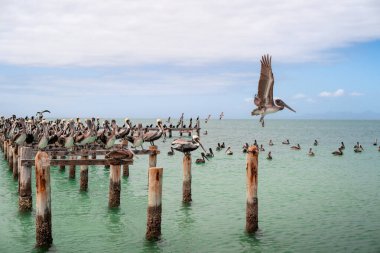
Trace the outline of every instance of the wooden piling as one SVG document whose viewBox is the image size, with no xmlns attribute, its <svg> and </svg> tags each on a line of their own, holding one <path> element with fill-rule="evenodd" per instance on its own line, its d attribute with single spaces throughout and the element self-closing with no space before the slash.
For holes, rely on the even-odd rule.
<svg viewBox="0 0 380 253">
<path fill-rule="evenodd" d="M 18 167 L 18 147 L 17 145 L 13 148 L 12 159 L 13 159 L 12 162 L 13 177 L 16 181 L 18 178 L 18 172 L 19 174 Z"/>
<path fill-rule="evenodd" d="M 52 235 L 51 195 L 50 182 L 50 162 L 48 154 L 40 151 L 36 154 L 35 161 L 36 187 L 36 247 L 47 247 L 51 245 L 53 240 Z"/>
<path fill-rule="evenodd" d="M 59 171 L 63 172 L 64 170 L 65 172 L 65 165 L 60 165 L 59 167 Z M 66 156 L 62 156 L 59 158 L 63 159 L 66 159 Z"/>
<path fill-rule="evenodd" d="M 20 148 L 19 157 L 19 210 L 22 211 L 31 211 L 32 209 L 32 196 L 31 179 L 31 175 L 32 165 L 30 164 L 21 165 L 21 164 L 20 160 L 25 159 L 32 159 L 33 148 L 29 147 L 22 147 Z"/>
<path fill-rule="evenodd" d="M 150 146 L 149 149 L 151 152 L 149 155 L 149 168 L 154 167 L 156 167 L 157 161 L 157 146 Z"/>
<path fill-rule="evenodd" d="M 120 193 L 121 189 L 120 172 L 121 168 L 120 164 L 117 165 L 111 164 L 110 170 L 110 174 L 109 193 L 109 207 L 112 208 L 119 207 L 120 205 Z"/>
<path fill-rule="evenodd" d="M 8 150 L 8 160 L 9 170 L 13 171 L 13 146 L 11 145 L 9 145 Z"/>
<path fill-rule="evenodd" d="M 258 150 L 256 146 L 250 146 L 247 153 L 246 162 L 246 175 L 247 187 L 246 192 L 247 192 L 246 215 L 246 231 L 249 233 L 255 233 L 258 229 L 258 200 L 257 196 L 258 178 Z"/>
<path fill-rule="evenodd" d="M 185 154 L 184 153 L 183 162 L 183 201 L 184 203 L 188 203 L 192 201 L 191 192 L 191 178 L 192 180 L 191 171 L 191 154 L 189 153 Z"/>
<path fill-rule="evenodd" d="M 76 170 L 76 166 L 74 165 L 70 165 L 69 168 L 69 178 L 71 179 L 75 179 Z M 71 159 L 74 160 L 78 157 L 75 156 L 72 156 Z"/>
<path fill-rule="evenodd" d="M 155 240 L 160 238 L 161 232 L 161 225 L 162 203 L 162 186 L 163 168 L 151 167 L 149 170 L 149 177 L 148 198 L 147 219 L 146 240 Z"/>
<path fill-rule="evenodd" d="M 80 191 L 87 191 L 88 187 L 88 165 L 81 165 L 80 168 Z M 80 158 L 83 160 L 88 160 L 88 155 L 84 155 Z"/>
<path fill-rule="evenodd" d="M 168 131 L 169 137 L 170 138 L 172 138 L 172 129 L 170 127 Z"/>
<path fill-rule="evenodd" d="M 125 177 L 129 177 L 129 165 L 128 164 L 124 164 L 123 167 L 123 176 Z"/>
<path fill-rule="evenodd" d="M 3 152 L 4 156 L 4 160 L 7 160 L 8 152 L 7 154 L 8 150 L 8 142 L 6 139 L 3 143 L 5 144 L 3 144 L 4 148 L 4 152 L 3 150 L 4 154 Z"/>
</svg>

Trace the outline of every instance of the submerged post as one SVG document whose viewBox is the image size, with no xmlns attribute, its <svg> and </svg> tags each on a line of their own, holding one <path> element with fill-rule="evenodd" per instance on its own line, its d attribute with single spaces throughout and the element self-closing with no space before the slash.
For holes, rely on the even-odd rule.
<svg viewBox="0 0 380 253">
<path fill-rule="evenodd" d="M 31 175 L 32 165 L 30 164 L 21 165 L 21 160 L 27 160 L 32 159 L 32 155 L 33 149 L 30 147 L 22 147 L 20 148 L 19 159 L 19 210 L 22 211 L 31 211 L 32 209 L 32 198 L 31 179 Z"/>
<path fill-rule="evenodd" d="M 146 240 L 152 240 L 159 239 L 161 232 L 161 225 L 162 203 L 162 184 L 163 168 L 151 167 L 149 170 L 149 175 L 148 198 L 147 219 Z"/>
<path fill-rule="evenodd" d="M 87 191 L 88 187 L 88 165 L 81 165 L 80 168 L 80 191 Z M 84 155 L 80 158 L 83 160 L 88 160 L 88 155 Z"/>
<path fill-rule="evenodd" d="M 183 163 L 183 201 L 184 203 L 188 203 L 192 201 L 191 192 L 191 177 L 192 179 L 191 172 L 191 155 L 190 153 L 186 153 L 184 154 Z"/>
<path fill-rule="evenodd" d="M 121 168 L 120 164 L 117 165 L 111 164 L 110 170 L 110 174 L 109 193 L 109 206 L 110 208 L 119 207 L 120 205 L 120 193 L 121 189 L 120 172 Z"/>
<path fill-rule="evenodd" d="M 51 210 L 51 199 L 50 176 L 50 162 L 48 154 L 44 152 L 39 151 L 35 158 L 36 187 L 36 247 L 46 247 L 51 245 L 53 240 L 52 235 Z"/>
<path fill-rule="evenodd" d="M 74 165 L 70 165 L 69 168 L 69 177 L 70 179 L 74 179 L 75 178 L 76 170 L 76 166 Z M 71 158 L 72 160 L 76 160 L 77 158 L 76 156 L 72 156 Z"/>
<path fill-rule="evenodd" d="M 246 175 L 247 187 L 246 192 L 247 192 L 246 215 L 246 231 L 249 233 L 255 233 L 258 229 L 258 200 L 257 196 L 258 178 L 258 150 L 256 146 L 250 146 L 247 153 L 246 164 Z"/>
</svg>

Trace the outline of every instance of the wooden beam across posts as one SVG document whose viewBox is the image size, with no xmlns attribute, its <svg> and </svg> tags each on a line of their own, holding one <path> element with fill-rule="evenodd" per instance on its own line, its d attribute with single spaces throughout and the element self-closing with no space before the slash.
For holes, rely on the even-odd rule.
<svg viewBox="0 0 380 253">
<path fill-rule="evenodd" d="M 123 159 L 115 161 L 111 159 L 98 159 L 94 160 L 90 159 L 82 160 L 84 159 L 71 159 L 73 160 L 67 159 L 54 159 L 50 160 L 50 166 L 55 166 L 66 165 L 66 166 L 70 165 L 74 165 L 78 166 L 83 165 L 109 165 L 116 162 L 119 164 L 129 164 L 129 165 L 133 164 L 133 159 Z M 34 163 L 35 159 L 22 159 L 20 161 L 22 165 L 30 163 Z"/>
<path fill-rule="evenodd" d="M 50 162 L 48 153 L 39 151 L 35 158 L 36 189 L 36 247 L 48 247 L 52 244 L 53 240 L 52 235 L 52 225 L 51 202 L 50 173 Z"/>
<path fill-rule="evenodd" d="M 191 171 L 191 154 L 189 153 L 185 154 L 184 153 L 183 162 L 183 201 L 184 203 L 188 203 L 192 201 L 191 190 L 191 178 L 192 180 Z"/>
<path fill-rule="evenodd" d="M 18 162 L 19 170 L 19 210 L 22 211 L 31 211 L 32 209 L 32 196 L 31 181 L 31 177 L 32 173 L 31 172 L 32 168 L 31 163 L 23 165 L 22 166 L 20 160 L 25 159 L 31 159 L 32 157 L 32 148 L 28 147 L 20 147 L 19 158 L 19 164 Z"/>
<path fill-rule="evenodd" d="M 148 198 L 147 219 L 146 240 L 156 240 L 160 238 L 161 232 L 161 225 L 162 203 L 162 188 L 163 168 L 151 167 L 149 170 Z"/>
<path fill-rule="evenodd" d="M 247 186 L 246 193 L 247 191 L 246 214 L 246 231 L 249 233 L 255 233 L 258 229 L 258 199 L 257 195 L 258 179 L 258 150 L 256 146 L 250 146 L 247 153 L 246 162 L 246 176 Z"/>
</svg>

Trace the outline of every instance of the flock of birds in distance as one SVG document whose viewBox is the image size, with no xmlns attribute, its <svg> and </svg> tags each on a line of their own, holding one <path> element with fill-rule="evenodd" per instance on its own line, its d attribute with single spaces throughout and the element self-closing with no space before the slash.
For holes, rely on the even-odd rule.
<svg viewBox="0 0 380 253">
<path fill-rule="evenodd" d="M 164 125 L 160 119 L 157 119 L 157 124 L 144 127 L 140 124 L 134 125 L 127 117 L 122 126 L 118 126 L 115 120 L 104 120 L 101 124 L 99 118 L 86 119 L 84 123 L 78 118 L 74 119 L 57 119 L 53 121 L 47 121 L 44 117 L 44 113 L 51 113 L 47 110 L 44 110 L 31 117 L 17 118 L 14 114 L 11 118 L 0 117 L 0 131 L 7 140 L 11 140 L 14 145 L 35 145 L 39 150 L 43 150 L 49 145 L 64 147 L 68 149 L 85 148 L 91 148 L 91 144 L 96 144 L 106 149 L 112 150 L 119 139 L 122 143 L 125 139 L 136 150 L 137 146 L 143 148 L 143 143 L 148 142 L 153 146 L 155 141 L 163 137 L 163 141 L 166 141 L 166 133 L 169 129 L 178 128 L 187 128 L 184 124 L 183 113 L 176 125 L 171 124 L 170 116 Z M 268 114 L 275 113 L 286 108 L 294 112 L 293 109 L 280 99 L 273 99 L 274 76 L 272 71 L 271 58 L 269 55 L 264 55 L 261 60 L 261 70 L 257 93 L 254 97 L 254 103 L 256 107 L 251 113 L 252 117 L 260 115 L 260 123 L 264 128 L 264 117 Z M 201 147 L 205 151 L 201 153 L 201 158 L 196 159 L 196 163 L 203 163 L 210 158 L 215 157 L 211 147 L 207 152 L 202 144 L 198 135 L 193 135 L 191 139 L 175 139 L 172 143 L 171 149 L 167 155 L 174 155 L 174 150 L 187 154 Z M 134 156 L 133 150 L 127 148 L 116 151 L 127 156 Z M 337 151 L 332 152 L 333 155 L 341 156 L 345 147 L 343 141 Z M 194 125 L 191 118 L 187 127 L 190 129 L 198 129 L 199 116 Z M 361 152 L 365 150 L 358 141 L 354 148 L 354 152 Z M 225 148 L 224 141 L 222 144 L 218 143 L 215 151 L 220 151 Z M 260 147 L 255 140 L 254 144 L 260 152 L 266 151 L 261 143 Z M 228 146 L 225 152 L 228 156 L 233 154 L 231 148 Z M 247 152 L 249 144 L 247 143 L 243 145 L 242 151 Z M 301 150 L 300 144 L 290 147 L 294 150 Z M 315 154 L 311 147 L 307 155 L 314 156 Z M 269 152 L 266 159 L 271 160 L 273 155 Z M 204 122 L 207 123 L 210 119 L 212 115 L 208 115 Z M 286 145 L 290 144 L 289 139 L 281 143 Z M 274 146 L 272 140 L 269 140 L 269 146 Z M 219 117 L 220 121 L 224 116 L 223 111 Z M 315 139 L 314 146 L 318 146 L 318 141 Z M 373 145 L 377 146 L 377 138 Z M 206 135 L 207 131 L 202 134 Z"/>
</svg>

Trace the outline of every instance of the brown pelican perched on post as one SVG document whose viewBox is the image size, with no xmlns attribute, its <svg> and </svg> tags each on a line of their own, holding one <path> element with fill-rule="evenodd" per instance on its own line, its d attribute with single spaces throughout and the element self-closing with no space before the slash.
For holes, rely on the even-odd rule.
<svg viewBox="0 0 380 253">
<path fill-rule="evenodd" d="M 173 148 L 176 150 L 186 154 L 186 153 L 190 153 L 190 152 L 195 150 L 200 146 L 206 152 L 207 152 L 201 143 L 199 137 L 196 135 L 194 135 L 191 140 L 178 139 L 173 141 L 172 144 Z"/>
<path fill-rule="evenodd" d="M 263 55 L 261 61 L 261 72 L 260 79 L 258 85 L 258 94 L 255 95 L 254 99 L 254 103 L 257 107 L 251 113 L 252 117 L 253 116 L 261 115 L 260 120 L 264 128 L 264 116 L 271 113 L 275 113 L 284 109 L 285 107 L 294 112 L 296 112 L 284 102 L 280 99 L 273 99 L 273 94 L 274 78 L 271 65 L 271 57 L 268 55 Z"/>
<path fill-rule="evenodd" d="M 22 117 L 19 121 L 20 126 L 19 128 L 19 132 L 15 135 L 13 137 L 13 141 L 18 145 L 22 146 L 26 140 L 27 135 L 26 132 L 26 128 L 25 121 Z"/>
<path fill-rule="evenodd" d="M 164 134 L 165 138 L 166 136 L 165 132 L 162 126 L 162 122 L 161 119 L 157 119 L 158 130 L 154 131 L 149 131 L 145 133 L 144 132 L 143 138 L 144 142 L 150 142 L 151 145 L 154 146 L 154 141 L 159 139 Z"/>
</svg>

